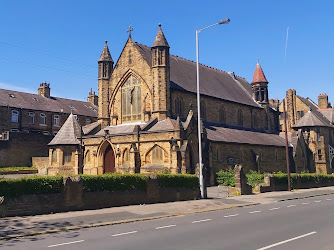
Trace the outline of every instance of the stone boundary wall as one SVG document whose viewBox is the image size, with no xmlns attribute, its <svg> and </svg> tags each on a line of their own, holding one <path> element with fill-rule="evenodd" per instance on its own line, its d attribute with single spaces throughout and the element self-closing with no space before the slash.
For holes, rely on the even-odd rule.
<svg viewBox="0 0 334 250">
<path fill-rule="evenodd" d="M 256 187 L 256 191 L 260 192 L 260 193 L 276 191 L 287 191 L 288 189 L 288 185 L 286 184 L 275 184 L 275 180 L 273 176 L 269 175 L 268 175 L 264 177 L 264 178 L 265 183 L 260 185 Z M 298 175 L 295 181 L 292 183 L 291 188 L 294 189 L 303 189 L 314 188 L 323 187 L 334 186 L 334 180 L 330 180 L 315 182 L 302 182 L 302 180 Z"/>
<path fill-rule="evenodd" d="M 53 136 L 51 135 L 45 135 L 41 133 L 35 132 L 26 133 L 20 132 L 9 132 L 9 140 L 0 140 L 0 167 L 25 166 L 32 166 L 32 156 L 41 157 L 47 157 L 49 152 L 47 144 L 52 140 Z"/>
<path fill-rule="evenodd" d="M 181 188 L 159 188 L 157 179 L 149 179 L 147 183 L 147 191 L 115 191 L 87 192 L 83 192 L 83 183 L 81 179 L 77 177 L 69 177 L 64 180 L 64 187 L 61 193 L 55 194 L 49 194 L 45 195 L 41 194 L 31 195 L 25 195 L 17 197 L 0 197 L 0 217 L 17 216 L 22 216 L 51 213 L 71 211 L 91 209 L 98 209 L 119 206 L 145 204 L 164 202 L 169 202 L 187 200 L 199 199 L 200 196 L 199 189 Z"/>
</svg>

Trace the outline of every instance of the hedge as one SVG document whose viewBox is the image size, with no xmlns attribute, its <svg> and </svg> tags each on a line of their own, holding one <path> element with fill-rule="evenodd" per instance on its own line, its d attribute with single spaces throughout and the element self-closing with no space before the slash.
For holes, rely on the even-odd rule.
<svg viewBox="0 0 334 250">
<path fill-rule="evenodd" d="M 218 184 L 226 186 L 230 186 L 234 187 L 235 185 L 234 172 L 232 168 L 229 168 L 229 169 L 225 171 L 223 170 L 218 171 L 217 174 L 217 179 L 216 179 Z"/>
<path fill-rule="evenodd" d="M 199 180 L 197 176 L 196 175 L 184 174 L 157 174 L 157 178 L 159 185 L 160 188 L 199 188 Z"/>
<path fill-rule="evenodd" d="M 105 174 L 103 175 L 95 175 L 97 176 L 89 175 L 81 175 L 83 182 L 83 188 L 84 192 L 108 191 L 120 191 L 137 190 L 146 191 L 147 185 L 147 181 L 148 177 L 144 175 L 138 174 Z"/>
<path fill-rule="evenodd" d="M 0 196 L 10 197 L 14 197 L 22 195 L 33 194 L 43 194 L 60 193 L 63 186 L 63 177 L 59 176 L 35 176 L 31 177 L 26 177 L 14 179 L 0 179 Z"/>
<path fill-rule="evenodd" d="M 253 170 L 251 170 L 250 173 L 246 174 L 247 179 L 247 183 L 251 186 L 253 187 L 251 188 L 255 188 L 255 186 L 261 183 L 264 183 L 264 174 L 260 174 Z"/>
</svg>

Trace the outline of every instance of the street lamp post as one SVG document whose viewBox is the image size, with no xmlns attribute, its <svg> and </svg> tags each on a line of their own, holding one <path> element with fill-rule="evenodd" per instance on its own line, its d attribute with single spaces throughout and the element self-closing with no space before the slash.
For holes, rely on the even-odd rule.
<svg viewBox="0 0 334 250">
<path fill-rule="evenodd" d="M 230 19 L 226 19 L 222 20 L 217 23 L 214 24 L 198 30 L 196 30 L 196 62 L 197 82 L 197 102 L 198 122 L 198 138 L 199 158 L 200 179 L 200 186 L 201 198 L 207 198 L 205 197 L 204 186 L 203 170 L 202 157 L 202 148 L 201 127 L 201 122 L 200 101 L 200 97 L 199 76 L 199 49 L 198 36 L 199 32 L 200 32 L 208 28 L 215 26 L 215 25 L 226 24 L 230 22 Z"/>
</svg>

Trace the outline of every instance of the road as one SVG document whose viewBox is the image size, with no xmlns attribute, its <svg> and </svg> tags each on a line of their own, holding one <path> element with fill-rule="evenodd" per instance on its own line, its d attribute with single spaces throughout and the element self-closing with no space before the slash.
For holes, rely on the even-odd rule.
<svg viewBox="0 0 334 250">
<path fill-rule="evenodd" d="M 334 249 L 334 245 L 332 241 L 334 228 L 334 195 L 325 195 L 317 197 L 279 202 L 270 204 L 249 206 L 244 207 L 197 214 L 124 224 L 79 230 L 10 240 L 0 242 L 0 248 L 9 249 L 52 249 L 56 250 L 69 249 L 157 249 L 161 250 L 168 249 L 222 249 L 233 250 L 252 249 L 256 250 L 275 249 L 313 249 Z"/>
</svg>

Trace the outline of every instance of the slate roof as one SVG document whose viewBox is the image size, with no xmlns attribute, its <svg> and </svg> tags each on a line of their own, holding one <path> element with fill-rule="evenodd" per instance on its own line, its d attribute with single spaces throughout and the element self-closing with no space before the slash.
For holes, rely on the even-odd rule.
<svg viewBox="0 0 334 250">
<path fill-rule="evenodd" d="M 61 113 L 71 113 L 71 106 L 74 114 L 93 117 L 98 117 L 98 107 L 91 103 L 87 102 L 61 98 L 56 97 L 52 97 L 48 98 L 40 95 L 22 92 L 14 91 L 10 90 L 0 89 L 0 106 L 11 107 L 23 109 L 37 110 L 44 111 L 56 112 Z"/>
<path fill-rule="evenodd" d="M 252 97 L 252 92 L 251 85 L 243 78 L 237 76 L 232 73 L 229 73 L 202 65 L 200 63 L 200 79 L 201 83 L 200 92 L 201 94 L 251 106 L 261 108 L 261 107 Z M 170 54 L 170 87 L 172 88 L 196 93 L 196 63 Z M 151 53 L 151 48 L 135 42 L 136 45 L 139 51 L 150 67 L 152 62 Z"/>
<path fill-rule="evenodd" d="M 330 109 L 322 109 L 318 110 L 326 119 L 333 123 L 333 118 L 334 118 L 333 114 L 334 110 L 333 108 L 328 108 Z"/>
<path fill-rule="evenodd" d="M 100 126 L 100 124 L 97 120 L 96 122 L 86 125 L 82 127 L 83 131 L 83 132 L 85 135 L 88 134 L 92 131 L 99 126 Z"/>
<path fill-rule="evenodd" d="M 314 127 L 318 126 L 327 127 L 333 127 L 329 121 L 322 116 L 322 114 L 317 114 L 320 112 L 314 112 L 313 110 L 309 110 L 293 127 L 295 128 L 308 127 Z"/>
<path fill-rule="evenodd" d="M 285 145 L 285 141 L 283 138 L 276 134 L 263 133 L 238 129 L 229 128 L 216 125 L 211 125 L 205 124 L 206 129 L 207 133 L 207 138 L 212 141 L 217 141 L 221 142 L 234 143 L 246 144 L 257 145 L 275 146 L 284 147 Z"/>
<path fill-rule="evenodd" d="M 305 118 L 304 118 L 309 112 L 304 115 L 293 127 L 299 128 L 297 127 L 314 126 L 325 126 L 332 127 L 331 122 L 331 120 L 327 119 L 318 109 L 318 105 L 311 100 L 310 98 L 304 98 L 300 96 L 297 96 L 303 103 L 309 107 L 312 114 L 310 114 Z"/>
<path fill-rule="evenodd" d="M 59 131 L 56 135 L 48 145 L 80 145 L 80 141 L 77 139 L 81 137 L 81 129 L 79 124 L 76 119 L 76 117 L 72 114 L 70 114 L 68 118 L 63 125 Z"/>
<path fill-rule="evenodd" d="M 269 83 L 268 82 L 259 63 L 259 61 L 256 66 L 256 67 L 253 78 L 252 83 L 263 82 Z"/>
</svg>

